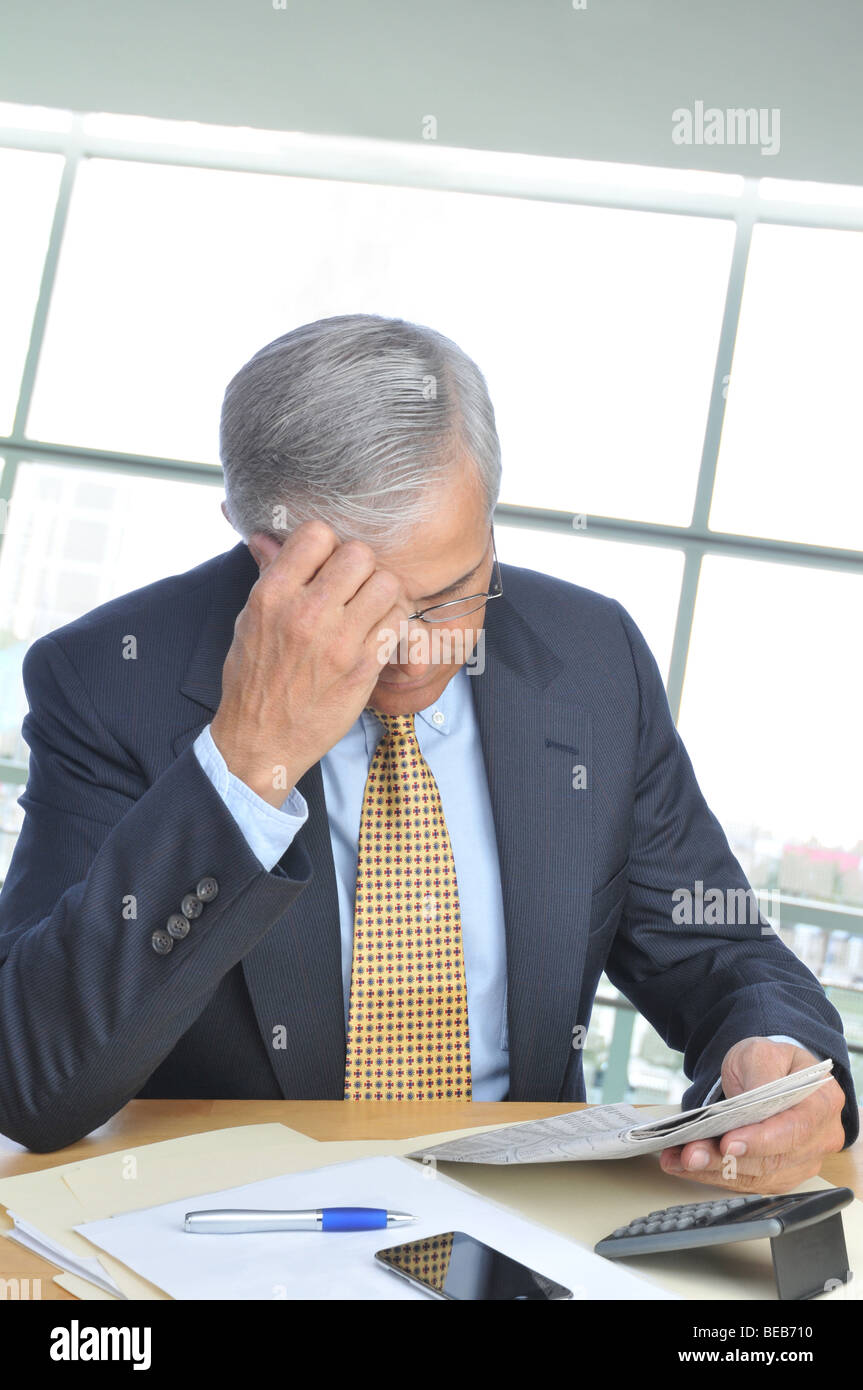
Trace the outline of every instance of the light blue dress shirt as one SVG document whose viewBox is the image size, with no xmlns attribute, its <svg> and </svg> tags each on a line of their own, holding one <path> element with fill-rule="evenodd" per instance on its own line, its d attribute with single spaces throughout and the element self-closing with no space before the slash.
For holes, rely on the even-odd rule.
<svg viewBox="0 0 863 1390">
<path fill-rule="evenodd" d="M 454 857 L 460 905 L 468 1003 L 473 1099 L 483 1101 L 505 1100 L 509 1089 L 509 1067 L 505 930 L 497 848 L 482 749 L 467 669 L 463 665 L 447 685 L 437 701 L 416 715 L 415 726 L 420 749 L 438 785 Z M 320 760 L 338 894 L 345 1021 L 347 1030 L 352 960 L 354 904 L 360 818 L 366 778 L 383 725 L 366 709 L 345 736 Z M 206 726 L 194 742 L 195 753 L 263 867 L 269 872 L 277 864 L 308 817 L 308 805 L 295 787 L 277 809 L 229 771 Z M 722 1080 L 716 1080 L 704 1103 L 717 1093 Z M 772 1035 L 774 1040 L 800 1043 L 783 1035 Z"/>
</svg>

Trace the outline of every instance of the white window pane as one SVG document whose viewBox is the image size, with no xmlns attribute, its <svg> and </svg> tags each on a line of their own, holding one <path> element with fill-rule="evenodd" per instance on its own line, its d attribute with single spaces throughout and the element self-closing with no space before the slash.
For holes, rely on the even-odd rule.
<svg viewBox="0 0 863 1390">
<path fill-rule="evenodd" d="M 852 185 L 843 185 L 810 181 L 763 178 L 759 181 L 758 196 L 768 201 L 781 201 L 797 204 L 817 205 L 822 208 L 839 206 L 852 207 L 863 207 L 863 187 Z"/>
<path fill-rule="evenodd" d="M 504 499 L 685 524 L 691 511 L 733 238 L 732 224 L 718 220 L 554 204 L 515 198 L 93 160 L 82 170 L 73 202 L 29 429 L 37 437 L 128 451 L 216 460 L 218 414 L 227 380 L 257 348 L 301 323 L 338 313 L 372 312 L 424 322 L 456 340 L 484 370 L 498 415 L 504 458 Z"/>
<path fill-rule="evenodd" d="M 755 228 L 730 379 L 710 527 L 715 529 L 857 549 L 863 544 L 863 469 L 860 434 L 860 393 L 863 376 L 863 232 L 761 225 Z"/>
<path fill-rule="evenodd" d="M 178 121 L 116 113 L 98 113 L 83 114 L 81 124 L 85 134 L 141 144 L 168 144 L 191 149 L 214 149 L 223 153 L 228 150 L 251 150 L 278 154 L 285 146 L 290 137 L 283 132 L 263 130 L 258 128 L 229 126 L 190 121 Z"/>
<path fill-rule="evenodd" d="M 703 561 L 679 724 L 703 791 L 757 887 L 779 887 L 796 895 L 863 903 L 863 825 L 860 813 L 860 789 L 863 784 L 863 742 L 860 737 L 860 691 L 863 686 L 863 650 L 859 638 L 863 596 L 863 576 L 787 565 L 708 557 Z"/>
<path fill-rule="evenodd" d="M 70 131 L 72 122 L 72 113 L 61 109 L 12 103 L 0 102 L 0 129 L 19 130 L 37 130 L 61 133 Z"/>
<path fill-rule="evenodd" d="M 185 571 L 232 546 L 240 540 L 221 514 L 219 506 L 223 493 L 220 487 L 57 465 L 25 463 L 19 467 L 9 511 L 8 531 L 0 555 L 0 627 L 29 642 L 89 608 L 161 577 Z M 72 575 L 93 580 L 93 599 L 84 607 L 67 599 Z"/>
<path fill-rule="evenodd" d="M 218 510 L 223 494 L 220 487 L 27 462 L 19 467 L 8 513 L 8 527 L 0 556 L 0 756 L 26 762 L 29 752 L 19 732 L 26 706 L 20 672 L 24 654 L 33 640 L 102 603 L 159 578 L 188 570 L 210 557 L 231 548 L 239 539 Z"/>
<path fill-rule="evenodd" d="M 668 673 L 683 570 L 683 554 L 677 550 L 590 538 L 576 531 L 572 535 L 503 525 L 495 524 L 495 538 L 498 557 L 501 561 L 550 574 L 617 599 L 630 614 L 644 635 L 665 678 Z"/>
<path fill-rule="evenodd" d="M 722 221 L 597 208 L 556 208 L 535 236 L 530 264 L 506 286 L 506 312 L 496 336 L 485 330 L 483 356 L 500 427 L 504 467 L 501 501 L 685 526 L 690 520 L 700 463 L 733 242 L 733 225 Z"/>
<path fill-rule="evenodd" d="M 28 347 L 32 320 L 39 289 L 63 163 L 62 156 L 0 148 L 0 205 L 4 209 L 0 221 L 0 317 L 4 326 L 0 338 L 0 432 L 8 434 L 12 429 L 23 367 Z"/>
</svg>

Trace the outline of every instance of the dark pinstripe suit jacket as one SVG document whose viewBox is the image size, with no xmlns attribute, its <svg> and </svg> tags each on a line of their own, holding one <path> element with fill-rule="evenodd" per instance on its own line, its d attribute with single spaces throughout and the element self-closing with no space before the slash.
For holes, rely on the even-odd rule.
<svg viewBox="0 0 863 1390">
<path fill-rule="evenodd" d="M 31 751 L 24 824 L 0 901 L 0 1132 L 40 1152 L 68 1145 L 101 1124 L 133 1097 L 341 1098 L 345 1045 L 337 895 L 319 765 L 300 781 L 310 818 L 273 872 L 264 872 L 190 747 L 219 705 L 222 669 L 234 623 L 259 572 L 243 543 L 209 562 L 108 603 L 31 645 L 23 667 L 30 706 L 23 730 Z M 681 927 L 672 921 L 674 889 L 693 885 L 746 889 L 746 881 L 699 789 L 670 715 L 659 672 L 638 630 L 617 602 L 546 576 L 504 565 L 504 597 L 487 609 L 485 671 L 471 679 L 496 825 L 505 914 L 512 1100 L 584 1100 L 581 1051 L 573 1045 L 573 1029 L 587 1024 L 602 969 L 683 1057 L 691 1083 L 683 1104 L 698 1105 L 719 1073 L 726 1050 L 741 1037 L 785 1032 L 833 1061 L 848 1101 L 843 1116 L 848 1143 L 857 1135 L 857 1108 L 839 1016 L 812 975 L 777 938 L 756 925 Z M 154 951 L 150 938 L 205 874 L 217 879 L 219 893 L 166 956 Z M 587 787 L 573 789 L 573 765 L 586 767 Z"/>
</svg>

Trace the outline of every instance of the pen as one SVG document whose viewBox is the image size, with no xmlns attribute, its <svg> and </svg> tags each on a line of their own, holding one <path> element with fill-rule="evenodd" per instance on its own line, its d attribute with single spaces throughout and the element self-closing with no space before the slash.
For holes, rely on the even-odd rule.
<svg viewBox="0 0 863 1390">
<path fill-rule="evenodd" d="M 195 1233 L 243 1233 L 273 1231 L 354 1231 L 379 1229 L 407 1224 L 417 1219 L 410 1214 L 369 1207 L 330 1207 L 320 1209 L 296 1210 L 214 1209 L 189 1212 L 185 1214 L 184 1231 Z"/>
</svg>

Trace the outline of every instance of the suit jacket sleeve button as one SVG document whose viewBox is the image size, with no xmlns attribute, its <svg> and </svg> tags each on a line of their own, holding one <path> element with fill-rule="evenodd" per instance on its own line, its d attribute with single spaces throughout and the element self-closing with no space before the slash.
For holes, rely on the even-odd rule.
<svg viewBox="0 0 863 1390">
<path fill-rule="evenodd" d="M 168 919 L 166 925 L 169 936 L 176 940 L 182 940 L 188 935 L 190 928 L 190 923 L 185 915 L 174 913 Z"/>
<path fill-rule="evenodd" d="M 181 902 L 180 909 L 181 913 L 188 919 L 193 920 L 200 916 L 203 909 L 203 905 L 202 901 L 196 894 L 188 893 L 183 898 Z"/>
<path fill-rule="evenodd" d="M 160 954 L 168 954 L 173 948 L 174 942 L 171 936 L 162 928 L 156 930 L 152 933 L 151 942 L 154 950 Z"/>
<path fill-rule="evenodd" d="M 198 883 L 196 889 L 197 896 L 203 902 L 211 902 L 217 895 L 219 890 L 217 882 L 212 876 L 204 876 Z"/>
</svg>

